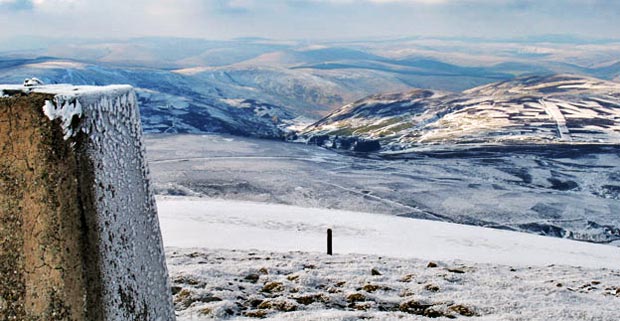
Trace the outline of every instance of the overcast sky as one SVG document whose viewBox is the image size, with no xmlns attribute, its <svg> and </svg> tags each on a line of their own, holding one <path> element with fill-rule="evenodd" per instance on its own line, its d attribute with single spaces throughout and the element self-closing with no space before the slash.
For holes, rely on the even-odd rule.
<svg viewBox="0 0 620 321">
<path fill-rule="evenodd" d="M 484 37 L 520 37 L 528 35 L 557 34 L 620 38 L 620 1 L 616 0 L 0 0 L 0 39 L 13 35 L 31 35 L 48 37 L 111 38 L 123 38 L 141 36 L 171 36 L 219 39 L 253 36 L 280 39 L 343 39 L 377 37 L 425 36 Z"/>
</svg>

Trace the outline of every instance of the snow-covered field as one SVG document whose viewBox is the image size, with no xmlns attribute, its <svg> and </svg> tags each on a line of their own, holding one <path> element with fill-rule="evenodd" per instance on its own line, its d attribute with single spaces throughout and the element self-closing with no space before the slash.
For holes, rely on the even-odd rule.
<svg viewBox="0 0 620 321">
<path fill-rule="evenodd" d="M 485 228 L 403 218 L 387 215 L 304 208 L 291 206 L 182 197 L 159 197 L 157 202 L 179 320 L 235 319 L 266 317 L 272 320 L 390 320 L 394 319 L 423 320 L 430 316 L 445 319 L 454 317 L 484 320 L 616 320 L 620 303 L 620 248 L 615 247 Z M 324 255 L 325 232 L 328 227 L 334 230 L 334 256 Z"/>
<path fill-rule="evenodd" d="M 422 220 L 386 215 L 249 202 L 188 198 L 158 197 L 158 206 L 165 246 L 188 248 L 206 247 L 211 248 L 277 251 L 281 252 L 296 251 L 323 252 L 325 248 L 326 229 L 331 228 L 334 234 L 334 252 L 339 253 L 352 253 L 382 255 L 394 257 L 446 260 L 455 259 L 484 263 L 493 263 L 513 265 L 539 265 L 556 264 L 602 268 L 615 268 L 620 260 L 620 248 L 501 230 L 433 221 Z"/>
</svg>

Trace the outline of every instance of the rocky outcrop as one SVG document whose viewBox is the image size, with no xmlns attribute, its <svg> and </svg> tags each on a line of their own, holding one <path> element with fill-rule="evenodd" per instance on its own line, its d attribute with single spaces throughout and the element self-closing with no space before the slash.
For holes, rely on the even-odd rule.
<svg viewBox="0 0 620 321">
<path fill-rule="evenodd" d="M 352 136 L 322 135 L 301 135 L 291 141 L 304 142 L 308 144 L 329 148 L 343 150 L 363 153 L 376 152 L 380 150 L 381 146 L 379 140 L 368 139 Z"/>
</svg>

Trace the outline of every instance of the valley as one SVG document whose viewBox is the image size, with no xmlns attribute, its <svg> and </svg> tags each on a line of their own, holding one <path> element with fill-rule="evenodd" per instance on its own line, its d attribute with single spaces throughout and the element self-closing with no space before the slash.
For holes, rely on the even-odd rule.
<svg viewBox="0 0 620 321">
<path fill-rule="evenodd" d="M 149 135 L 146 140 L 154 187 L 158 195 L 174 195 L 283 204 L 312 208 L 338 209 L 394 215 L 489 227 L 599 243 L 620 243 L 620 192 L 619 180 L 620 148 L 615 145 L 561 145 L 478 147 L 431 147 L 411 153 L 376 155 L 339 153 L 316 146 L 223 135 L 208 134 L 204 135 Z"/>
</svg>

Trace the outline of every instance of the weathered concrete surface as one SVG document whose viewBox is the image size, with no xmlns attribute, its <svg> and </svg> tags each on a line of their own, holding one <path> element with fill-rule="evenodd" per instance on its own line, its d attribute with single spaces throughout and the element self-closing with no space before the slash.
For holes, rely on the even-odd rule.
<svg viewBox="0 0 620 321">
<path fill-rule="evenodd" d="M 86 222 L 89 247 L 85 261 L 97 264 L 87 264 L 89 303 L 89 320 L 158 320 L 165 321 L 174 320 L 174 313 L 155 202 L 151 190 L 145 156 L 139 112 L 134 91 L 128 87 L 115 89 L 104 95 L 90 95 L 80 99 L 84 115 L 78 131 L 88 133 L 78 137 L 76 146 L 82 191 L 81 196 L 86 212 L 93 212 L 97 215 L 86 215 Z"/>
<path fill-rule="evenodd" d="M 63 140 L 63 132 L 57 124 L 53 124 L 41 111 L 44 101 L 53 97 L 42 94 L 30 95 L 0 99 L 0 296 L 0 320 L 84 320 L 85 292 L 81 255 L 81 230 L 75 157 L 69 143 Z"/>
<path fill-rule="evenodd" d="M 27 89 L 4 86 L 4 92 L 14 96 L 1 98 L 4 113 L 0 117 L 8 135 L 0 131 L 3 153 L 1 170 L 4 174 L 0 191 L 3 225 L 12 228 L 2 232 L 2 270 L 2 289 L 16 299 L 0 301 L 0 320 L 4 313 L 20 313 L 16 320 L 85 320 L 102 321 L 175 320 L 158 220 L 144 155 L 139 114 L 133 89 L 128 86 L 90 87 L 44 86 Z M 66 283 L 49 285 L 50 293 L 47 297 L 36 296 L 41 292 L 30 292 L 53 281 L 41 270 L 29 270 L 30 264 L 40 269 L 58 261 L 62 265 L 57 279 Z M 16 131 L 13 123 L 25 117 L 24 108 L 38 120 L 26 120 L 30 127 Z M 30 170 L 42 165 L 45 179 L 38 184 Z M 21 166 L 13 166 L 13 159 L 26 159 Z M 29 227 L 38 223 L 47 234 Z M 48 250 L 46 244 L 51 242 L 61 247 Z M 57 313 L 49 319 L 45 314 L 47 310 Z M 58 218 L 51 214 L 51 208 L 59 211 Z M 38 254 L 45 249 L 51 258 Z M 41 156 L 30 150 L 41 150 Z M 27 233 L 40 237 L 32 239 Z M 14 107 L 17 100 L 20 107 Z"/>
</svg>

